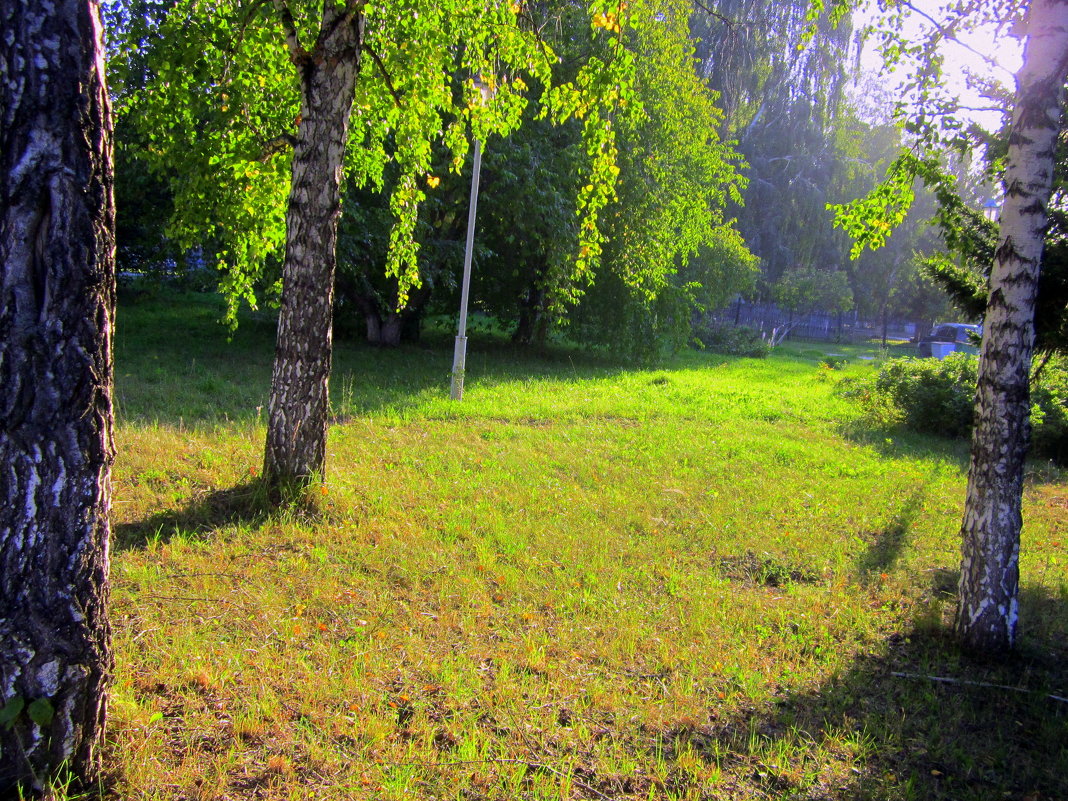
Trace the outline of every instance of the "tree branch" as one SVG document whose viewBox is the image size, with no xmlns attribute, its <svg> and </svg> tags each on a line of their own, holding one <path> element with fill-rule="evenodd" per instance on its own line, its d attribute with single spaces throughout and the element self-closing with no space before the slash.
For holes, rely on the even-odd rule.
<svg viewBox="0 0 1068 801">
<path fill-rule="evenodd" d="M 960 40 L 955 34 L 951 28 L 946 27 L 929 14 L 918 8 L 909 0 L 899 0 L 900 4 L 926 20 L 934 27 L 941 37 L 956 44 L 969 51 L 980 58 L 987 64 L 995 67 L 999 66 L 995 59 Z"/>
<path fill-rule="evenodd" d="M 954 678 L 904 672 L 891 671 L 891 675 L 899 678 L 918 679 L 926 679 L 938 683 L 973 686 L 985 688 L 999 689 L 1014 692 L 1041 696 L 1057 702 L 1068 703 L 1068 698 L 1052 694 L 1046 694 L 1023 688 L 1006 685 Z"/>
<path fill-rule="evenodd" d="M 728 26 L 732 27 L 739 23 L 733 20 L 732 20 L 720 13 L 711 9 L 700 0 L 693 0 L 695 6 L 696 6 L 714 18 L 727 25 Z"/>
<path fill-rule="evenodd" d="M 290 148 L 296 146 L 297 140 L 295 136 L 288 133 L 284 133 L 267 141 L 263 144 L 259 158 L 261 162 L 266 161 L 273 156 Z"/>
<path fill-rule="evenodd" d="M 225 51 L 227 57 L 225 62 L 220 81 L 225 84 L 229 79 L 229 72 L 233 64 L 233 57 L 240 47 L 246 32 L 254 16 L 258 10 L 267 0 L 255 0 L 249 4 L 246 14 L 239 24 L 235 35 L 231 35 L 230 41 Z"/>
<path fill-rule="evenodd" d="M 958 110 L 986 112 L 1004 112 L 1006 111 L 1005 107 L 1000 105 L 976 106 L 958 104 L 954 107 Z"/>
<path fill-rule="evenodd" d="M 377 53 L 370 45 L 365 42 L 363 47 L 371 56 L 376 66 L 381 73 L 386 83 L 388 89 L 398 107 L 402 107 L 401 97 L 395 88 L 387 69 Z"/>
<path fill-rule="evenodd" d="M 336 13 L 328 23 L 324 11 L 323 24 L 316 41 L 313 58 L 321 57 L 328 42 L 339 28 L 352 24 L 362 11 L 366 0 L 348 0 L 344 7 L 343 13 Z"/>
<path fill-rule="evenodd" d="M 273 0 L 274 7 L 279 15 L 292 63 L 299 66 L 305 64 L 309 58 L 308 53 L 300 42 L 294 18 L 286 0 Z"/>
</svg>

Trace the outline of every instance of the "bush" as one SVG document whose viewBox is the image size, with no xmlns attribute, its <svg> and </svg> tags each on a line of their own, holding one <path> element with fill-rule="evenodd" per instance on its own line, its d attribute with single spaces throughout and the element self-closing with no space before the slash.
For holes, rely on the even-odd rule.
<svg viewBox="0 0 1068 801">
<path fill-rule="evenodd" d="M 965 436 L 972 426 L 974 396 L 977 378 L 977 358 L 963 353 L 953 353 L 943 360 L 914 358 L 892 359 L 884 364 L 875 378 L 873 395 L 882 396 L 880 406 L 897 410 L 901 420 L 908 428 L 920 432 L 955 437 Z"/>
<path fill-rule="evenodd" d="M 843 394 L 859 398 L 871 417 L 881 423 L 900 423 L 917 432 L 953 437 L 967 437 L 972 426 L 978 357 L 963 353 L 953 353 L 943 360 L 911 358 L 894 359 L 886 361 L 872 382 L 843 386 Z M 1032 384 L 1032 455 L 1068 465 L 1068 359 L 1054 356 L 1045 366 Z"/>
<path fill-rule="evenodd" d="M 1058 356 L 1050 359 L 1032 385 L 1032 448 L 1035 455 L 1052 460 L 1061 465 L 1068 465 L 1068 357 Z"/>
<path fill-rule="evenodd" d="M 747 357 L 766 358 L 771 350 L 769 343 L 761 337 L 760 332 L 747 326 L 736 326 L 714 322 L 703 322 L 695 327 L 694 336 L 706 349 L 716 353 Z"/>
<path fill-rule="evenodd" d="M 842 370 L 849 362 L 849 358 L 842 356 L 837 356 L 827 355 L 820 358 L 816 367 L 827 370 Z"/>
</svg>

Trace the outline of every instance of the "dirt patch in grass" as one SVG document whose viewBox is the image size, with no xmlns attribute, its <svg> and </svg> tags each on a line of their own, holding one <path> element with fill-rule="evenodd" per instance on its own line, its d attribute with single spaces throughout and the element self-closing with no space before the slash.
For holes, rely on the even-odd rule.
<svg viewBox="0 0 1068 801">
<path fill-rule="evenodd" d="M 719 558 L 719 570 L 725 579 L 742 582 L 748 586 L 782 587 L 790 583 L 814 584 L 824 579 L 820 574 L 801 565 L 789 563 L 768 554 L 759 555 L 750 550 L 740 555 Z"/>
</svg>

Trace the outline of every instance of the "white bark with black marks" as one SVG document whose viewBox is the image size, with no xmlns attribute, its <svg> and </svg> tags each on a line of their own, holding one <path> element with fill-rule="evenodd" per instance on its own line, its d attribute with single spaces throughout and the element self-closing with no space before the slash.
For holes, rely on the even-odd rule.
<svg viewBox="0 0 1068 801">
<path fill-rule="evenodd" d="M 0 726 L 0 797 L 9 797 L 17 785 L 34 790 L 59 769 L 69 770 L 84 783 L 98 771 L 111 660 L 107 612 L 111 465 L 113 461 L 112 336 L 114 313 L 114 225 L 110 111 L 104 77 L 102 37 L 97 4 L 88 0 L 5 0 L 0 6 L 0 298 L 0 708 L 16 714 L 10 726 Z"/>
<path fill-rule="evenodd" d="M 1005 177 L 1005 198 L 983 332 L 968 485 L 962 529 L 962 558 L 956 630 L 964 646 L 990 652 L 1012 649 L 1017 640 L 1020 533 L 1024 464 L 1030 437 L 1029 377 L 1034 337 L 1034 310 L 1062 108 L 1064 83 L 1068 77 L 1068 0 L 1033 0 L 1029 12 L 1024 60 L 1019 72 Z"/>
<path fill-rule="evenodd" d="M 292 182 L 287 211 L 286 251 L 283 266 L 283 286 L 270 400 L 264 471 L 265 480 L 274 488 L 325 476 L 329 398 L 328 387 L 332 350 L 332 309 L 336 259 L 337 226 L 340 213 L 342 176 L 349 124 L 363 44 L 363 13 L 325 2 L 319 38 L 310 52 L 304 51 L 283 12 L 282 18 L 292 58 L 300 74 L 302 97 L 301 118 L 292 163 Z M 274 5 L 284 12 L 285 4 L 277 0 Z"/>
</svg>

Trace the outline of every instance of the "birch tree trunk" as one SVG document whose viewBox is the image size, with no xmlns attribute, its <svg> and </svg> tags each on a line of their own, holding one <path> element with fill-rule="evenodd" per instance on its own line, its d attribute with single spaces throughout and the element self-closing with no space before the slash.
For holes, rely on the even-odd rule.
<svg viewBox="0 0 1068 801">
<path fill-rule="evenodd" d="M 1030 6 L 1023 64 L 1017 76 L 1017 89 L 1004 182 L 1006 193 L 982 339 L 970 466 L 962 532 L 962 561 L 955 629 L 964 646 L 981 651 L 1001 651 L 1013 648 L 1017 634 L 1020 535 L 1024 462 L 1029 442 L 1029 376 L 1034 335 L 1034 310 L 1065 82 L 1068 77 L 1068 0 L 1034 0 Z"/>
<path fill-rule="evenodd" d="M 0 2 L 0 338 L 0 710 L 0 797 L 13 797 L 16 785 L 36 790 L 61 767 L 85 783 L 97 772 L 111 659 L 107 613 L 112 419 L 112 331 L 114 311 L 114 227 L 110 108 L 105 85 L 98 6 L 90 0 Z"/>
<path fill-rule="evenodd" d="M 275 489 L 325 476 L 326 442 L 329 400 L 328 385 L 332 351 L 332 311 L 343 166 L 356 79 L 359 72 L 363 34 L 362 13 L 324 2 L 319 38 L 311 52 L 303 51 L 282 1 L 275 0 L 275 6 L 281 11 L 293 61 L 300 72 L 302 96 L 301 118 L 292 163 L 292 182 L 286 216 L 287 229 L 280 314 L 270 396 L 264 470 L 265 480 Z"/>
</svg>

